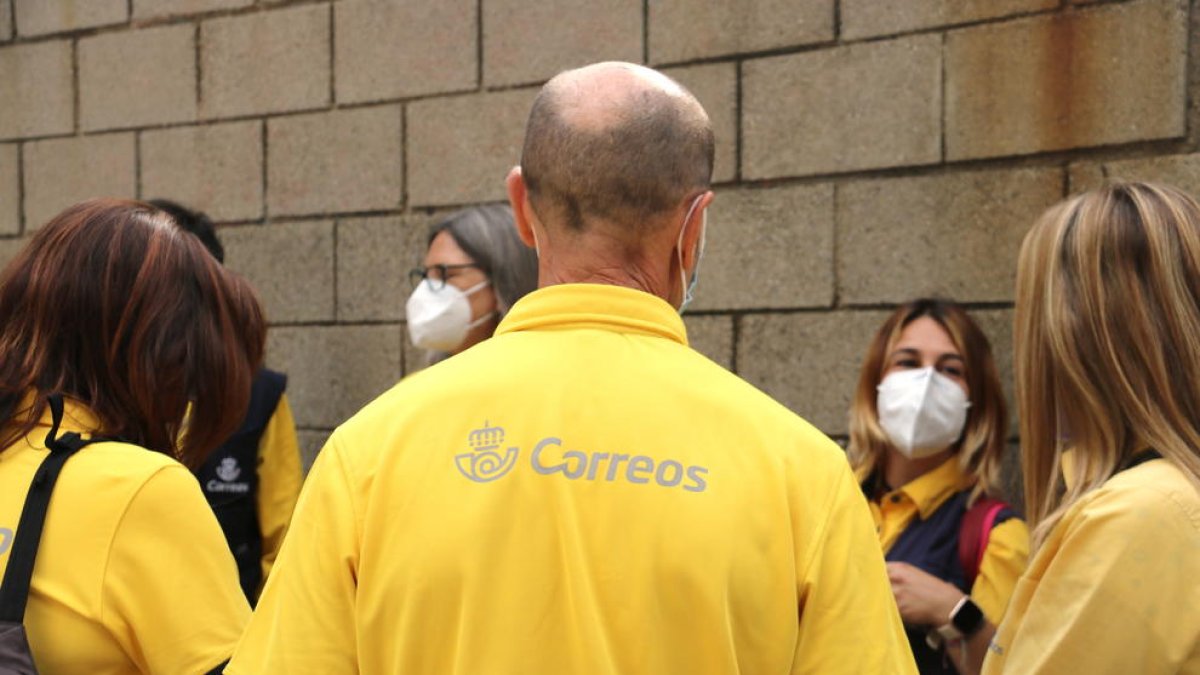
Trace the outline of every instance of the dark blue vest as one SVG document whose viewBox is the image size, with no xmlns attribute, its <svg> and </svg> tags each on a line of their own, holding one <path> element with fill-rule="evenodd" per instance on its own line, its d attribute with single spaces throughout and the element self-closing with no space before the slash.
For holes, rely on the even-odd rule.
<svg viewBox="0 0 1200 675">
<path fill-rule="evenodd" d="M 924 520 L 918 512 L 899 536 L 885 556 L 888 562 L 905 562 L 953 585 L 965 593 L 970 592 L 959 556 L 958 543 L 971 489 L 955 493 Z M 925 640 L 929 626 L 911 626 L 906 624 L 905 628 L 919 671 L 923 675 L 958 675 L 944 651 L 932 649 Z M 1012 509 L 1004 508 L 997 515 L 993 527 L 1018 515 Z M 875 482 L 869 479 L 862 487 L 871 499 L 870 485 Z"/>
<path fill-rule="evenodd" d="M 263 368 L 253 380 L 248 411 L 241 427 L 213 453 L 196 473 L 204 493 L 220 524 L 236 561 L 242 589 L 253 606 L 261 580 L 262 535 L 257 513 L 259 442 L 286 388 L 286 375 Z"/>
</svg>

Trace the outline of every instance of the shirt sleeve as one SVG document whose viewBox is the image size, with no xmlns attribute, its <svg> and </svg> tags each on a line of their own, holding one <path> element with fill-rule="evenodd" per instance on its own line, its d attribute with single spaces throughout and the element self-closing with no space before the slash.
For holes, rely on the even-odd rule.
<svg viewBox="0 0 1200 675">
<path fill-rule="evenodd" d="M 219 526 L 193 475 L 181 465 L 166 466 L 152 475 L 131 500 L 117 528 L 108 555 L 102 591 L 101 620 L 133 662 L 145 673 L 205 673 L 229 659 L 251 612 L 240 586 L 236 565 Z"/>
<path fill-rule="evenodd" d="M 994 640 L 983 672 L 991 674 L 1049 675 L 1063 673 L 1162 675 L 1180 672 L 1196 645 L 1197 608 L 1200 604 L 1200 558 L 1197 554 L 1197 525 L 1165 495 L 1139 496 L 1136 503 L 1120 500 L 1091 504 L 1060 522 L 1045 545 L 1052 554 L 1039 578 L 1024 577 L 1019 583 L 1009 615 Z"/>
<path fill-rule="evenodd" d="M 336 432 L 318 456 L 301 492 L 291 528 L 250 623 L 225 673 L 247 675 L 292 674 L 334 675 L 357 672 L 355 599 L 357 582 L 360 518 L 354 499 L 359 489 L 339 448 Z"/>
<path fill-rule="evenodd" d="M 262 552 L 261 565 L 263 583 L 268 578 L 287 530 L 300 490 L 303 479 L 297 438 L 292 413 L 285 393 L 281 398 L 265 428 L 259 444 L 257 514 L 262 536 Z"/>
<path fill-rule="evenodd" d="M 821 517 L 825 519 L 814 540 L 803 542 L 809 563 L 798 568 L 799 630 L 792 670 L 792 674 L 916 674 L 916 667 L 890 587 L 883 558 L 866 502 L 846 464 L 825 508 L 816 513 L 793 513 L 793 522 Z"/>
<path fill-rule="evenodd" d="M 991 531 L 975 582 L 971 589 L 971 597 L 980 607 L 991 625 L 999 625 L 1017 582 L 1026 569 L 1029 552 L 1029 534 L 1025 522 L 1018 518 L 1011 518 L 995 526 Z"/>
</svg>

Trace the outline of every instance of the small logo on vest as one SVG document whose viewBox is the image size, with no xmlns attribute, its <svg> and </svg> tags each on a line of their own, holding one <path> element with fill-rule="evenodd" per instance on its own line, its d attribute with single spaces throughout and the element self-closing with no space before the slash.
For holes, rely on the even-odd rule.
<svg viewBox="0 0 1200 675">
<path fill-rule="evenodd" d="M 0 556 L 7 552 L 11 545 L 14 537 L 14 531 L 9 528 L 0 528 Z"/>
<path fill-rule="evenodd" d="M 472 451 L 455 456 L 457 468 L 467 478 L 475 482 L 491 482 L 506 475 L 515 465 L 519 451 L 517 447 L 510 447 L 502 455 L 500 450 L 505 438 L 504 428 L 497 426 L 490 426 L 486 420 L 482 427 L 471 432 L 468 437 L 468 443 Z"/>
<path fill-rule="evenodd" d="M 205 487 L 206 491 L 210 493 L 232 493 L 239 494 L 250 493 L 250 484 L 244 481 L 240 482 L 234 482 L 242 474 L 237 459 L 233 457 L 224 457 L 214 471 L 220 480 L 209 480 Z"/>
<path fill-rule="evenodd" d="M 215 472 L 220 479 L 225 482 L 231 482 L 237 479 L 241 472 L 236 459 L 232 457 L 227 457 L 222 459 L 219 466 L 216 468 Z"/>
</svg>

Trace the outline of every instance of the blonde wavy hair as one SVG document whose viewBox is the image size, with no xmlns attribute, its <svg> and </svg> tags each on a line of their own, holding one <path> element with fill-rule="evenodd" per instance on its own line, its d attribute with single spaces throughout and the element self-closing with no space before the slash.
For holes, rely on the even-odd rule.
<svg viewBox="0 0 1200 675">
<path fill-rule="evenodd" d="M 1032 542 L 1035 550 L 1071 505 L 1115 475 L 1136 453 L 1153 448 L 1200 486 L 1200 204 L 1174 187 L 1126 182 L 1076 196 L 1048 210 L 1024 239 L 1018 264 L 1015 327 L 1016 372 L 1027 514 L 1034 527 Z M 1063 451 L 1073 447 L 1070 481 L 1064 481 L 1060 470 Z"/>
<path fill-rule="evenodd" d="M 947 300 L 925 298 L 912 301 L 896 309 L 875 334 L 864 359 L 850 413 L 848 457 L 858 475 L 882 469 L 890 441 L 879 423 L 877 405 L 877 388 L 887 367 L 887 356 L 894 350 L 904 328 L 917 319 L 927 317 L 935 321 L 947 332 L 963 359 L 968 393 L 971 405 L 962 437 L 954 447 L 962 470 L 975 481 L 971 501 L 983 494 L 1000 497 L 1000 476 L 1008 426 L 1007 408 L 989 340 L 978 325 L 957 303 Z"/>
</svg>

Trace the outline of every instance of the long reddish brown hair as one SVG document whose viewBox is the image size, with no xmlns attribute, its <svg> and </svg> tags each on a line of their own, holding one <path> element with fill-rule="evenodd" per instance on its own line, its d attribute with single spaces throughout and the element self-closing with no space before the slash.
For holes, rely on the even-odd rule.
<svg viewBox="0 0 1200 675">
<path fill-rule="evenodd" d="M 65 210 L 43 227 L 4 271 L 0 281 L 0 419 L 6 424 L 0 434 L 0 448 L 6 448 L 33 430 L 47 408 L 47 395 L 58 392 L 87 406 L 100 419 L 97 434 L 116 437 L 170 455 L 194 468 L 239 426 L 246 409 L 252 376 L 261 361 L 266 325 L 254 292 L 244 280 L 223 268 L 195 238 L 176 226 L 167 214 L 145 203 L 107 199 L 83 202 Z M 32 393 L 32 408 L 21 405 Z"/>
</svg>

